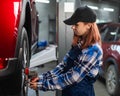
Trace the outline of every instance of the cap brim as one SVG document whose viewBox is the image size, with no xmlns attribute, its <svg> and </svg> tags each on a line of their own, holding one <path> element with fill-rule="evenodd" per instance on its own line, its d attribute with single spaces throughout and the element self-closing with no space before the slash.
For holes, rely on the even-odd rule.
<svg viewBox="0 0 120 96">
<path fill-rule="evenodd" d="M 63 22 L 68 25 L 73 25 L 77 23 L 76 21 L 71 18 L 64 20 Z"/>
</svg>

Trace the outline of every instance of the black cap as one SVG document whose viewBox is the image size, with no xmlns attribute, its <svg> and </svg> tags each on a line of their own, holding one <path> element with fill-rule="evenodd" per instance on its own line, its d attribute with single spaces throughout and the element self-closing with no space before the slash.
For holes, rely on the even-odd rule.
<svg viewBox="0 0 120 96">
<path fill-rule="evenodd" d="M 90 8 L 87 6 L 83 6 L 85 7 L 80 7 L 76 9 L 72 16 L 64 21 L 65 24 L 69 25 L 73 25 L 81 21 L 82 22 L 87 22 L 91 23 L 96 21 L 96 15 L 94 11 Z"/>
</svg>

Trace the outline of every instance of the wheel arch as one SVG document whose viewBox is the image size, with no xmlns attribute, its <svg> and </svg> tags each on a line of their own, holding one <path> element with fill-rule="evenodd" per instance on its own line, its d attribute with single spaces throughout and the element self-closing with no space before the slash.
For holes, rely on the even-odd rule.
<svg viewBox="0 0 120 96">
<path fill-rule="evenodd" d="M 20 45 L 19 47 L 22 32 L 22 29 L 24 26 L 27 32 L 29 43 L 29 51 L 31 54 L 31 37 L 32 39 L 31 35 L 32 31 L 31 18 L 31 10 L 30 1 L 28 0 L 23 0 L 22 9 L 21 16 L 20 17 L 20 21 L 18 29 L 18 36 L 16 44 L 15 57 L 18 57 L 19 55 L 19 51 Z"/>
<path fill-rule="evenodd" d="M 119 72 L 118 65 L 115 59 L 111 57 L 109 58 L 105 61 L 105 74 L 107 70 L 110 65 L 114 65 L 117 72 Z"/>
<path fill-rule="evenodd" d="M 25 20 L 24 27 L 26 28 L 28 37 L 29 45 L 29 51 L 31 57 L 31 43 L 32 33 L 32 29 L 31 16 L 31 11 L 30 4 L 28 2 L 26 5 L 25 16 Z"/>
</svg>

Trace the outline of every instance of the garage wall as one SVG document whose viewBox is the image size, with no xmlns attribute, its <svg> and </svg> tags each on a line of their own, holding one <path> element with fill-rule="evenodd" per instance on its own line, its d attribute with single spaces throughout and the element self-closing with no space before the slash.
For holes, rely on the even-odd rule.
<svg viewBox="0 0 120 96">
<path fill-rule="evenodd" d="M 71 26 L 66 25 L 62 22 L 67 18 L 70 18 L 68 17 L 72 15 L 72 12 L 63 12 L 65 11 L 64 8 L 65 8 L 64 3 L 67 2 L 74 2 L 75 4 L 75 0 L 60 0 L 59 3 L 59 7 L 58 5 L 59 9 L 59 19 L 58 23 L 60 24 L 58 24 L 59 26 L 58 30 L 59 29 L 58 33 L 59 31 L 58 38 L 59 36 L 58 42 L 59 56 L 59 61 L 61 61 L 63 57 L 68 50 L 68 48 L 69 50 L 71 45 L 73 33 L 71 27 Z"/>
<path fill-rule="evenodd" d="M 52 18 L 50 19 L 55 19 L 56 17 L 56 0 L 50 0 L 50 3 L 40 3 L 36 2 L 36 6 L 39 14 L 39 19 L 41 22 L 39 25 L 39 41 L 42 40 L 47 40 L 48 42 L 49 36 L 49 19 Z"/>
</svg>

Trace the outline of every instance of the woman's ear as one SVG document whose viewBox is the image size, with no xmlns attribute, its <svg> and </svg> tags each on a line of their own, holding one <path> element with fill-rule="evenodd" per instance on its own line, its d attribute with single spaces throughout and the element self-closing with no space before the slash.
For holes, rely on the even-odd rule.
<svg viewBox="0 0 120 96">
<path fill-rule="evenodd" d="M 90 24 L 92 23 L 88 23 L 87 26 L 88 29 L 90 29 L 92 25 Z"/>
</svg>

